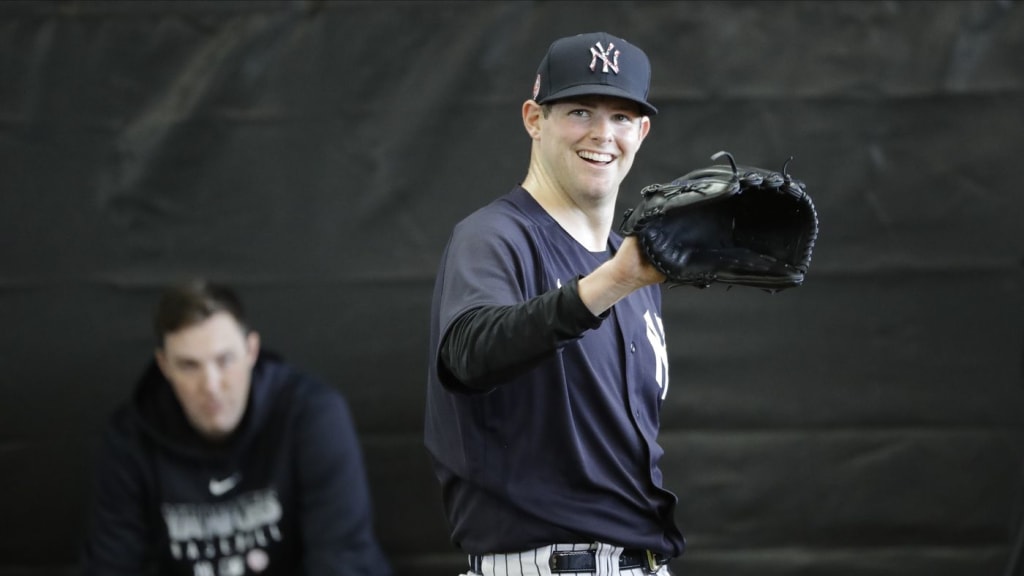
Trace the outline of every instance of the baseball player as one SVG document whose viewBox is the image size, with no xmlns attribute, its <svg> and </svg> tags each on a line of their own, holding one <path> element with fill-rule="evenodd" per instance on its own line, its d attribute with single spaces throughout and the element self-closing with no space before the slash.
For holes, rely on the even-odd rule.
<svg viewBox="0 0 1024 576">
<path fill-rule="evenodd" d="M 673 518 L 677 498 L 662 486 L 659 409 L 670 389 L 659 284 L 666 279 L 642 257 L 634 237 L 623 238 L 612 231 L 617 194 L 649 129 L 656 108 L 647 101 L 651 71 L 646 53 L 624 39 L 598 31 L 559 39 L 551 44 L 538 69 L 532 97 L 522 104 L 523 125 L 532 142 L 530 162 L 524 182 L 456 224 L 440 263 L 432 305 L 425 438 L 441 487 L 453 545 L 468 555 L 468 575 L 547 575 L 571 572 L 610 575 L 670 574 L 668 561 L 684 552 L 684 539 Z"/>
<path fill-rule="evenodd" d="M 338 391 L 300 372 L 260 347 L 258 333 L 248 327 L 241 304 L 232 288 L 196 280 L 167 290 L 156 310 L 155 325 L 158 344 L 153 361 L 140 378 L 132 398 L 112 415 L 105 433 L 97 469 L 93 515 L 84 549 L 83 575 L 172 575 L 240 576 L 359 575 L 388 576 L 392 571 L 374 536 L 369 493 L 361 452 L 347 404 Z"/>
</svg>

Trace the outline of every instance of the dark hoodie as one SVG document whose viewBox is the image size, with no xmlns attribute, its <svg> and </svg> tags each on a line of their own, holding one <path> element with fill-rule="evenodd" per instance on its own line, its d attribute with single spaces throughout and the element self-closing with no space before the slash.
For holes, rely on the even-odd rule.
<svg viewBox="0 0 1024 576">
<path fill-rule="evenodd" d="M 130 401 L 111 416 L 98 457 L 94 508 L 83 556 L 84 575 L 153 575 L 266 576 L 390 575 L 391 571 L 374 536 L 370 495 L 358 439 L 346 402 L 337 390 L 299 373 L 270 353 L 262 353 L 255 366 L 247 409 L 236 431 L 222 443 L 209 443 L 190 426 L 170 386 L 153 361 L 144 372 Z"/>
</svg>

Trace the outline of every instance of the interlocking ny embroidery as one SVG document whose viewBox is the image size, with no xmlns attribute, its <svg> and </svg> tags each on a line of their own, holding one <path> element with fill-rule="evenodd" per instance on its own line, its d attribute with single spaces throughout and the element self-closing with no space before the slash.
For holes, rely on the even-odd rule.
<svg viewBox="0 0 1024 576">
<path fill-rule="evenodd" d="M 594 71 L 598 58 L 603 62 L 602 69 L 602 73 L 608 73 L 610 68 L 615 74 L 619 74 L 618 60 L 619 50 L 614 50 L 614 44 L 610 42 L 606 51 L 602 46 L 601 42 L 597 42 L 590 50 L 592 54 L 592 60 L 590 64 L 590 70 Z M 611 60 L 608 59 L 611 54 Z"/>
</svg>

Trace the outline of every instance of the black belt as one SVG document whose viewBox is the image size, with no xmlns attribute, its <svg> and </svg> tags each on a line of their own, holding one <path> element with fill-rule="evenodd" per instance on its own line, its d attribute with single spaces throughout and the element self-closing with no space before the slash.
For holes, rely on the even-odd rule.
<svg viewBox="0 0 1024 576">
<path fill-rule="evenodd" d="M 584 551 L 552 551 L 549 562 L 552 573 L 575 572 L 596 572 L 596 552 L 592 550 Z M 666 557 L 648 550 L 624 550 L 619 557 L 619 570 L 625 570 L 643 568 L 650 574 L 656 573 L 660 567 L 668 563 L 669 559 Z"/>
<path fill-rule="evenodd" d="M 552 573 L 586 572 L 597 573 L 596 560 L 596 550 L 584 550 L 582 551 L 552 551 L 549 558 L 549 566 Z M 619 557 L 619 570 L 626 570 L 642 568 L 649 574 L 656 574 L 660 568 L 669 562 L 669 558 L 657 553 L 646 550 L 624 550 Z M 470 566 L 473 572 L 478 574 L 482 573 L 482 556 L 470 556 Z"/>
</svg>

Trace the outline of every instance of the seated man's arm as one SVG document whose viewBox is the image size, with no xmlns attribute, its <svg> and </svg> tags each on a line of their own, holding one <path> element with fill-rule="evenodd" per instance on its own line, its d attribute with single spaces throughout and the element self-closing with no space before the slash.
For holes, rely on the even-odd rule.
<svg viewBox="0 0 1024 576">
<path fill-rule="evenodd" d="M 145 501 L 142 477 L 142 456 L 130 431 L 123 427 L 112 425 L 106 429 L 95 466 L 92 507 L 82 554 L 82 567 L 84 576 L 101 576 L 138 575 L 147 573 L 146 568 L 151 562 L 149 514 L 144 509 Z"/>
<path fill-rule="evenodd" d="M 348 576 L 387 576 L 391 574 L 390 566 L 378 544 L 374 531 L 372 502 L 360 445 L 347 403 L 339 394 L 319 392 L 306 400 L 299 413 L 300 431 L 297 445 L 299 460 L 301 519 L 304 542 L 305 573 L 309 576 L 343 575 Z"/>
</svg>

